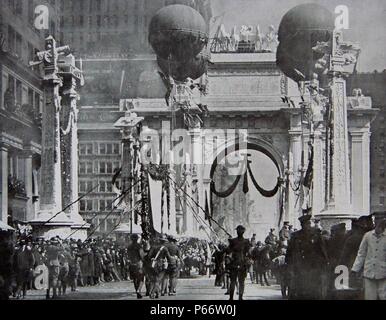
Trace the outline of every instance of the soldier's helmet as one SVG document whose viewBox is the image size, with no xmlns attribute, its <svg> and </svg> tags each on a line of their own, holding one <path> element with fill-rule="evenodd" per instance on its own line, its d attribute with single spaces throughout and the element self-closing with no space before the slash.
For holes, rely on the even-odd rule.
<svg viewBox="0 0 386 320">
<path fill-rule="evenodd" d="M 246 229 L 244 226 L 240 225 L 239 224 L 236 228 L 237 231 L 242 231 L 243 233 Z"/>
</svg>

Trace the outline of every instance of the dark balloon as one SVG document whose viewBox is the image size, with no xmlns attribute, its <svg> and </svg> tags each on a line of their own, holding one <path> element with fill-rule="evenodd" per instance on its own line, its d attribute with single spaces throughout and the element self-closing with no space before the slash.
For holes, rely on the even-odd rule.
<svg viewBox="0 0 386 320">
<path fill-rule="evenodd" d="M 311 3 L 307 4 L 302 4 L 295 7 L 288 11 L 283 17 L 280 24 L 278 32 L 278 40 L 281 42 L 289 37 L 295 36 L 297 32 L 302 31 L 302 32 L 306 31 L 318 33 L 320 30 L 322 37 L 326 31 L 331 34 L 334 29 L 334 16 L 329 10 L 322 6 L 317 4 Z"/>
<path fill-rule="evenodd" d="M 322 58 L 324 54 L 312 51 L 312 48 L 316 46 L 318 42 L 330 42 L 332 39 L 332 35 L 334 28 L 334 18 L 332 13 L 322 6 L 315 4 L 304 4 L 295 7 L 285 14 L 280 24 L 278 34 L 279 46 L 277 50 L 277 65 L 287 76 L 296 81 L 301 81 L 310 80 L 316 71 L 314 66 L 318 59 Z"/>
<path fill-rule="evenodd" d="M 201 52 L 196 56 L 186 61 L 170 60 L 166 60 L 159 57 L 157 58 L 158 64 L 163 73 L 171 76 L 174 80 L 181 81 L 185 81 L 188 77 L 194 80 L 200 78 L 207 70 L 209 58 L 209 54 L 205 52 Z"/>
<path fill-rule="evenodd" d="M 198 11 L 188 6 L 182 5 L 171 5 L 160 9 L 152 19 L 150 23 L 149 32 L 149 41 L 157 55 L 163 59 L 169 59 L 182 61 L 186 61 L 198 55 L 208 41 L 208 29 L 205 21 Z"/>
</svg>

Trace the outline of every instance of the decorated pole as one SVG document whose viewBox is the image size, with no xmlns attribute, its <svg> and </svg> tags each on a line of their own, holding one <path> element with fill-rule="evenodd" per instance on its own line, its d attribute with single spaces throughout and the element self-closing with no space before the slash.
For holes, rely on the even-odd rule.
<svg viewBox="0 0 386 320">
<path fill-rule="evenodd" d="M 135 176 L 134 170 L 135 166 L 135 160 L 138 155 L 138 150 L 135 150 L 136 143 L 139 137 L 138 134 L 138 127 L 144 118 L 140 117 L 129 109 L 125 112 L 125 116 L 120 119 L 113 125 L 121 130 L 122 138 L 122 158 L 121 181 L 121 187 L 123 207 L 123 218 L 121 224 L 116 228 L 119 229 L 124 230 L 129 233 L 133 233 L 134 201 L 134 186 L 137 182 L 133 180 Z"/>
</svg>

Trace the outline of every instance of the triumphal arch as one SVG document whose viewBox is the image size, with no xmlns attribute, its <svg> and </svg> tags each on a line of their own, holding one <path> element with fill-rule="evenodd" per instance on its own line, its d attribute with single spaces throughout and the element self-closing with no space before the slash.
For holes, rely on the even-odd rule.
<svg viewBox="0 0 386 320">
<path fill-rule="evenodd" d="M 369 213 L 369 159 L 370 125 L 375 113 L 371 106 L 371 98 L 360 95 L 360 90 L 346 93 L 343 85 L 339 105 L 343 118 L 336 117 L 335 123 L 340 129 L 342 142 L 336 141 L 334 150 L 326 141 L 331 139 L 322 125 L 312 132 L 308 129 L 306 115 L 302 106 L 306 103 L 307 95 L 301 95 L 302 89 L 277 68 L 275 50 L 267 50 L 247 52 L 224 52 L 220 50 L 211 54 L 211 63 L 207 73 L 200 81 L 206 88 L 190 98 L 198 108 L 199 117 L 191 112 L 189 121 L 185 121 L 189 143 L 187 148 L 172 157 L 174 161 L 183 154 L 184 164 L 174 171 L 177 179 L 185 189 L 184 193 L 176 193 L 176 208 L 177 230 L 180 234 L 203 236 L 206 226 L 222 238 L 234 233 L 235 227 L 239 224 L 247 225 L 247 236 L 256 233 L 261 240 L 271 228 L 279 229 L 285 220 L 298 228 L 298 218 L 304 210 L 311 211 L 315 218 L 321 219 L 326 227 L 339 221 L 349 222 L 352 217 Z M 147 99 L 121 100 L 122 109 L 129 104 L 132 111 L 145 118 L 144 126 L 159 133 L 160 145 L 173 146 L 173 130 L 179 127 L 179 112 L 165 103 L 165 99 Z M 331 167 L 338 164 L 344 169 L 335 170 L 333 175 Z M 186 194 L 190 195 L 195 201 L 187 201 Z M 338 190 L 344 190 L 341 197 L 337 196 Z M 162 149 L 160 156 L 169 150 Z M 335 187 L 335 193 L 331 192 L 333 183 Z"/>
</svg>

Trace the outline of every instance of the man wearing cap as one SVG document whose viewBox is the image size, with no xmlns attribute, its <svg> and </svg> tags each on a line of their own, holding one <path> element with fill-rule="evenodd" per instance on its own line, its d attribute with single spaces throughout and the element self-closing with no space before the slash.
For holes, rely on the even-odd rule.
<svg viewBox="0 0 386 320">
<path fill-rule="evenodd" d="M 238 280 L 239 286 L 239 300 L 242 300 L 243 298 L 245 283 L 245 279 L 247 275 L 248 265 L 248 257 L 250 249 L 250 244 L 249 240 L 244 238 L 243 235 L 246 229 L 242 225 L 238 225 L 236 229 L 237 233 L 237 238 L 230 239 L 229 244 L 227 251 L 231 256 L 230 260 L 230 300 L 233 300 L 234 293 L 236 285 L 236 281 Z"/>
<path fill-rule="evenodd" d="M 142 297 L 141 291 L 143 286 L 144 280 L 143 260 L 145 256 L 145 253 L 142 247 L 138 242 L 139 236 L 138 234 L 132 234 L 130 238 L 131 238 L 132 242 L 128 247 L 127 252 L 128 258 L 130 262 L 129 270 L 130 278 L 133 280 L 136 293 L 138 299 L 141 299 Z"/>
<path fill-rule="evenodd" d="M 366 233 L 362 239 L 356 259 L 352 268 L 352 272 L 357 275 L 363 270 L 365 300 L 386 300 L 386 212 L 378 212 L 374 214 L 375 220 L 375 229 Z"/>
<path fill-rule="evenodd" d="M 287 265 L 290 276 L 289 299 L 320 299 L 322 296 L 322 276 L 328 263 L 328 258 L 325 244 L 320 234 L 311 225 L 311 215 L 307 213 L 300 217 L 301 230 L 293 233 L 289 242 L 285 260 Z"/>
</svg>

